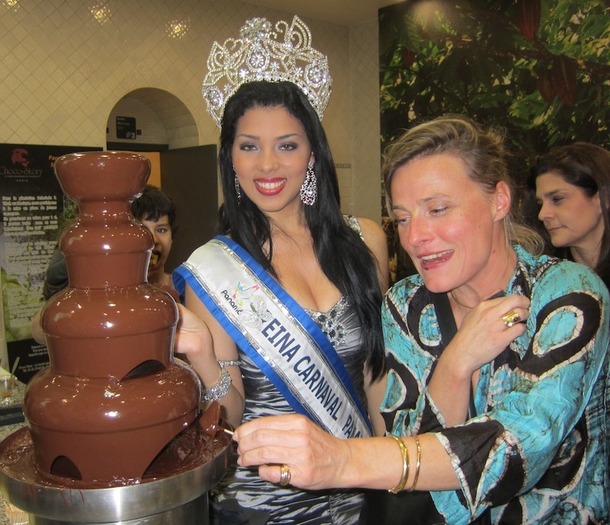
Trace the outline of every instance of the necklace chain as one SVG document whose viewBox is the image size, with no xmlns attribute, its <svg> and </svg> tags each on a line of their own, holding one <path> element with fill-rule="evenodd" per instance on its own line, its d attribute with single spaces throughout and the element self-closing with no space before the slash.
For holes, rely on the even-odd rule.
<svg viewBox="0 0 610 525">
<path fill-rule="evenodd" d="M 468 306 L 459 301 L 455 296 L 452 289 L 449 293 L 449 294 L 456 304 L 465 309 L 470 310 L 471 310 L 480 304 L 481 300 L 480 302 L 473 306 Z M 507 272 L 508 267 L 510 263 L 510 258 L 506 258 L 505 266 L 503 274 Z M 511 272 L 512 274 L 512 269 Z"/>
<path fill-rule="evenodd" d="M 477 305 L 473 306 L 468 306 L 462 303 L 457 299 L 453 293 L 453 291 L 449 292 L 449 294 L 455 302 L 456 303 L 463 308 L 468 310 L 472 310 Z"/>
</svg>

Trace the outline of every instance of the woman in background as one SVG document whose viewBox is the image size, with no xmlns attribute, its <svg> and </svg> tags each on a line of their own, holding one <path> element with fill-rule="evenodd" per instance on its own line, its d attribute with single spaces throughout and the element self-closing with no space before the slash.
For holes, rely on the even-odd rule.
<svg viewBox="0 0 610 525">
<path fill-rule="evenodd" d="M 555 147 L 539 158 L 532 169 L 528 185 L 531 191 L 535 192 L 537 220 L 541 221 L 544 227 L 544 238 L 552 245 L 548 251 L 560 257 L 584 264 L 596 271 L 608 286 L 610 281 L 610 152 L 602 147 L 587 142 L 578 142 L 573 144 Z"/>
</svg>

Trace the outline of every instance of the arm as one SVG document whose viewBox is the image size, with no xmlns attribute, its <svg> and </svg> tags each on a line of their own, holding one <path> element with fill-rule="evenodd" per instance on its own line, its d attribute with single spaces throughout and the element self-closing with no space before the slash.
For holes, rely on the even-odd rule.
<svg viewBox="0 0 610 525">
<path fill-rule="evenodd" d="M 531 290 L 531 310 L 524 334 L 513 342 L 493 365 L 481 368 L 481 379 L 485 385 L 477 394 L 477 405 L 482 416 L 461 426 L 441 429 L 437 436 L 451 458 L 461 483 L 461 491 L 433 494 L 435 504 L 441 513 L 461 507 L 459 494 L 477 494 L 467 515 L 478 514 L 487 505 L 501 505 L 514 498 L 520 498 L 519 506 L 535 508 L 537 499 L 543 498 L 545 484 L 550 479 L 558 479 L 565 470 L 587 469 L 599 438 L 593 433 L 601 431 L 596 417 L 585 416 L 603 411 L 600 401 L 603 379 L 599 379 L 607 349 L 608 338 L 607 294 L 599 282 L 585 275 L 588 271 L 581 267 L 572 272 L 568 264 L 559 263 L 540 274 L 532 273 L 536 280 L 520 287 Z M 535 486 L 543 490 L 542 495 L 534 491 Z"/>
<path fill-rule="evenodd" d="M 214 387 L 219 381 L 221 374 L 221 368 L 218 361 L 238 361 L 238 353 L 235 343 L 213 317 L 188 285 L 185 291 L 185 303 L 187 308 L 180 307 L 181 315 L 180 323 L 176 338 L 176 352 L 186 355 L 191 365 L 200 377 L 204 388 L 208 389 Z M 223 408 L 223 416 L 231 425 L 236 426 L 241 422 L 244 406 L 244 393 L 240 370 L 238 366 L 227 366 L 226 369 L 232 379 L 232 383 L 226 395 L 222 397 L 219 401 Z"/>
<path fill-rule="evenodd" d="M 383 400 L 387 384 L 387 377 L 385 374 L 379 379 L 375 381 L 371 381 L 371 377 L 369 371 L 365 369 L 365 377 L 364 377 L 368 411 L 373 427 L 374 435 L 381 436 L 385 434 L 385 423 L 380 412 L 381 401 Z"/>
<path fill-rule="evenodd" d="M 402 455 L 395 439 L 387 437 L 362 438 L 343 440 L 326 433 L 302 415 L 288 415 L 261 418 L 243 425 L 236 430 L 234 438 L 238 443 L 238 463 L 243 466 L 259 466 L 259 473 L 262 478 L 275 483 L 280 480 L 280 465 L 287 464 L 291 471 L 291 484 L 297 487 L 316 490 L 337 487 L 364 487 L 378 489 L 392 489 L 400 481 L 403 467 Z M 419 436 L 421 451 L 421 461 L 417 484 L 417 490 L 429 490 L 433 488 L 456 489 L 459 485 L 447 454 L 434 435 Z M 410 464 L 406 487 L 410 488 L 415 481 L 417 456 L 415 438 L 402 438 L 407 447 Z"/>
<path fill-rule="evenodd" d="M 377 271 L 382 293 L 386 291 L 388 287 L 389 281 L 388 254 L 387 239 L 385 233 L 380 225 L 368 218 L 359 217 L 358 220 L 365 243 L 377 261 Z"/>
</svg>

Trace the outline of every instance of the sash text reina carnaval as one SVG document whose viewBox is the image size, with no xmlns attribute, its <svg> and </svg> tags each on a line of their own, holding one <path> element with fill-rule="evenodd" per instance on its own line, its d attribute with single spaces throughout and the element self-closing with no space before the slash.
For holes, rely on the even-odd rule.
<svg viewBox="0 0 610 525">
<path fill-rule="evenodd" d="M 336 421 L 338 412 L 343 404 L 330 387 L 322 374 L 314 364 L 310 364 L 311 358 L 306 355 L 296 360 L 293 369 L 303 381 L 304 385 L 315 394 L 316 398 L 322 401 L 323 405 L 331 417 Z M 260 332 L 289 363 L 297 356 L 301 346 L 294 343 L 295 339 L 279 321 L 274 318 L 265 325 Z M 361 437 L 361 434 L 355 427 L 353 418 L 349 414 L 343 426 L 347 437 Z M 226 289 L 221 294 L 239 316 L 241 310 Z"/>
</svg>

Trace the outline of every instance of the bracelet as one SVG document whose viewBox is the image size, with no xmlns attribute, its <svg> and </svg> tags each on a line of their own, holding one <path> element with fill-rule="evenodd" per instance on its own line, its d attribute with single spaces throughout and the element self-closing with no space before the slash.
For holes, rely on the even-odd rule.
<svg viewBox="0 0 610 525">
<path fill-rule="evenodd" d="M 410 492 L 414 491 L 416 487 L 418 480 L 420 470 L 421 460 L 421 447 L 420 442 L 417 436 L 414 437 L 417 451 L 416 466 L 414 478 L 412 485 L 408 490 Z"/>
<path fill-rule="evenodd" d="M 203 390 L 202 395 L 202 402 L 209 402 L 220 399 L 226 395 L 232 383 L 232 380 L 230 375 L 224 366 L 221 365 L 221 371 L 220 378 L 217 383 L 213 386 L 207 389 Z"/>
<path fill-rule="evenodd" d="M 403 465 L 402 466 L 402 473 L 401 478 L 397 485 L 393 488 L 388 490 L 391 494 L 396 494 L 403 490 L 406 484 L 408 476 L 409 467 L 409 463 L 408 450 L 403 440 L 398 437 L 394 435 L 389 436 L 394 439 L 397 443 L 399 447 L 401 452 Z"/>
<path fill-rule="evenodd" d="M 220 367 L 223 368 L 227 366 L 238 366 L 240 365 L 240 361 L 238 360 L 220 360 L 218 361 L 217 361 Z"/>
</svg>

